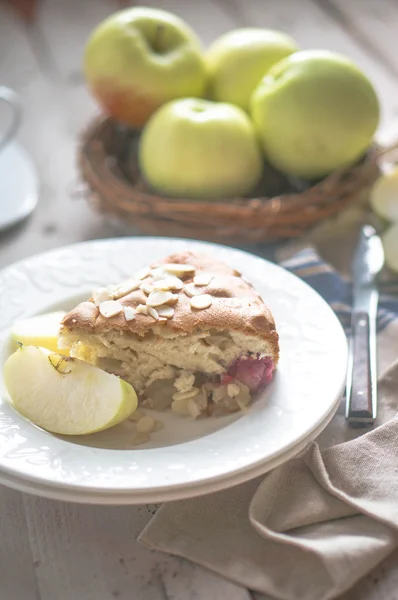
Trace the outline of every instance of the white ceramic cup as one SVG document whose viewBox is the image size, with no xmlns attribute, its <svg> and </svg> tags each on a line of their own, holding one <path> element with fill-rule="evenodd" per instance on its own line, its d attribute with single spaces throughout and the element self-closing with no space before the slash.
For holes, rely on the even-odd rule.
<svg viewBox="0 0 398 600">
<path fill-rule="evenodd" d="M 0 152 L 4 149 L 15 136 L 21 123 L 22 111 L 20 100 L 18 95 L 11 89 L 5 86 L 0 86 L 0 102 L 6 103 L 10 110 L 10 119 L 6 130 L 0 133 Z"/>
</svg>

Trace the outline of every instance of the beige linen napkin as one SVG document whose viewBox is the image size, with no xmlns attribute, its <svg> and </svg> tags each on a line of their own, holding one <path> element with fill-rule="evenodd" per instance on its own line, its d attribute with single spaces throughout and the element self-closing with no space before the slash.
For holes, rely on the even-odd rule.
<svg viewBox="0 0 398 600">
<path fill-rule="evenodd" d="M 263 477 L 228 490 L 200 498 L 163 505 L 140 536 L 140 541 L 149 547 L 183 557 L 204 566 L 245 587 L 285 600 L 326 600 L 337 597 L 373 568 L 398 545 L 398 361 L 398 320 L 391 320 L 379 335 L 379 414 L 375 429 L 369 431 L 349 429 L 345 422 L 343 404 L 324 432 L 298 456 Z M 332 236 L 325 236 L 330 253 Z M 347 240 L 352 246 L 352 236 Z"/>
</svg>

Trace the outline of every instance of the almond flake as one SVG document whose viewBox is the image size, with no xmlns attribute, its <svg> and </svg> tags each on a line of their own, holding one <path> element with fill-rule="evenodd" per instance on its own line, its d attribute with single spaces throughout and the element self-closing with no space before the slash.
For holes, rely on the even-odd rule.
<svg viewBox="0 0 398 600">
<path fill-rule="evenodd" d="M 126 281 L 115 287 L 113 294 L 113 299 L 118 299 L 122 297 L 139 288 L 141 284 L 141 281 L 137 279 L 131 279 Z"/>
<path fill-rule="evenodd" d="M 174 314 L 174 310 L 171 306 L 167 305 L 162 305 L 157 308 L 157 310 L 159 317 L 164 317 L 168 319 L 172 318 Z"/>
<path fill-rule="evenodd" d="M 151 306 L 147 306 L 147 313 L 157 321 L 159 318 L 158 312 Z"/>
<path fill-rule="evenodd" d="M 114 299 L 113 298 L 113 294 L 112 293 L 111 286 L 110 286 L 106 288 L 103 287 L 99 288 L 92 293 L 93 300 L 96 306 L 98 306 L 103 302 Z"/>
<path fill-rule="evenodd" d="M 212 274 L 208 273 L 202 273 L 194 277 L 193 281 L 194 285 L 199 286 L 208 286 L 213 278 L 214 277 Z"/>
<path fill-rule="evenodd" d="M 134 278 L 141 280 L 145 279 L 146 278 L 150 275 L 150 269 L 148 268 L 144 268 L 135 273 Z"/>
<path fill-rule="evenodd" d="M 166 304 L 171 300 L 173 295 L 171 292 L 167 291 L 157 291 L 155 292 L 151 292 L 148 297 L 146 302 L 147 306 L 154 307 L 160 306 L 164 304 Z"/>
<path fill-rule="evenodd" d="M 190 300 L 191 307 L 199 310 L 208 308 L 212 303 L 212 297 L 208 294 L 202 294 L 204 295 L 196 296 L 192 297 Z"/>
<path fill-rule="evenodd" d="M 158 268 L 152 269 L 151 274 L 153 280 L 156 281 L 164 279 L 167 275 L 163 269 L 164 268 L 159 267 Z"/>
<path fill-rule="evenodd" d="M 192 283 L 190 283 L 184 286 L 184 291 L 187 296 L 192 297 L 196 295 L 202 294 L 202 292 L 200 289 L 196 288 L 194 284 Z"/>
<path fill-rule="evenodd" d="M 159 317 L 158 319 L 158 323 L 167 323 L 167 321 L 168 319 L 164 317 Z"/>
<path fill-rule="evenodd" d="M 140 285 L 140 289 L 147 295 L 149 295 L 154 289 L 152 283 L 146 282 L 145 282 Z"/>
<path fill-rule="evenodd" d="M 104 318 L 109 318 L 114 316 L 118 314 L 123 311 L 123 306 L 118 302 L 113 300 L 109 300 L 101 303 L 99 307 L 99 310 L 102 316 L 106 317 Z"/>
<path fill-rule="evenodd" d="M 135 319 L 136 313 L 135 309 L 133 307 L 129 306 L 124 306 L 123 309 L 126 321 L 130 321 L 134 319 Z"/>
<path fill-rule="evenodd" d="M 169 305 L 175 305 L 177 302 L 179 297 L 178 294 L 172 294 L 170 300 L 166 303 Z"/>
<path fill-rule="evenodd" d="M 148 314 L 147 311 L 147 306 L 143 304 L 139 304 L 136 308 L 136 313 L 144 314 Z"/>
<path fill-rule="evenodd" d="M 183 282 L 179 278 L 175 277 L 166 277 L 166 278 L 156 281 L 152 284 L 154 291 L 165 290 L 181 290 L 183 287 Z"/>
<path fill-rule="evenodd" d="M 193 276 L 195 272 L 195 267 L 189 264 L 170 263 L 163 265 L 163 269 L 168 273 L 172 273 L 173 275 L 180 276 L 186 276 L 190 275 Z"/>
</svg>

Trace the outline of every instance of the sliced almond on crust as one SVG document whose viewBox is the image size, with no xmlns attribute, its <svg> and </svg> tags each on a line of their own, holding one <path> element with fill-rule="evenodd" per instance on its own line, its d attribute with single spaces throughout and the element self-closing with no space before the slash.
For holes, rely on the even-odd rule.
<svg viewBox="0 0 398 600">
<path fill-rule="evenodd" d="M 190 299 L 190 303 L 192 308 L 199 310 L 202 310 L 207 308 L 210 307 L 213 301 L 212 297 L 208 294 L 203 294 L 201 295 L 195 296 Z"/>
<path fill-rule="evenodd" d="M 120 298 L 139 288 L 141 284 L 141 281 L 137 279 L 131 279 L 122 283 L 114 288 L 113 294 L 113 298 L 116 299 Z"/>
<path fill-rule="evenodd" d="M 148 314 L 148 308 L 147 306 L 143 304 L 139 304 L 136 308 L 136 313 L 143 314 Z"/>
<path fill-rule="evenodd" d="M 182 276 L 193 276 L 195 272 L 195 268 L 193 265 L 187 264 L 169 263 L 162 266 L 162 267 L 167 273 L 171 273 L 177 277 Z"/>
<path fill-rule="evenodd" d="M 161 267 L 157 267 L 153 269 L 152 268 L 151 273 L 152 279 L 155 281 L 161 280 L 167 277 L 168 275 Z"/>
<path fill-rule="evenodd" d="M 172 318 L 174 314 L 174 310 L 171 306 L 167 305 L 162 305 L 157 308 L 157 310 L 159 317 L 164 317 L 168 319 Z"/>
<path fill-rule="evenodd" d="M 208 286 L 213 278 L 214 276 L 210 273 L 201 273 L 197 275 L 196 275 L 193 280 L 194 285 L 199 286 Z"/>
<path fill-rule="evenodd" d="M 111 300 L 114 298 L 113 293 L 113 286 L 108 286 L 107 288 L 103 287 L 99 288 L 92 293 L 93 301 L 96 306 L 100 306 L 101 303 L 106 301 Z"/>
<path fill-rule="evenodd" d="M 136 314 L 136 310 L 132 307 L 130 306 L 124 306 L 123 309 L 126 321 L 130 321 L 135 319 Z"/>
<path fill-rule="evenodd" d="M 178 294 L 172 294 L 172 296 L 168 302 L 166 303 L 169 305 L 173 306 L 177 303 L 178 299 Z"/>
<path fill-rule="evenodd" d="M 148 297 L 146 302 L 147 306 L 154 307 L 160 306 L 166 304 L 171 300 L 173 295 L 171 292 L 167 291 L 158 291 L 154 292 L 151 292 Z"/>
<path fill-rule="evenodd" d="M 99 307 L 99 310 L 102 316 L 106 318 L 110 318 L 117 315 L 118 314 L 123 311 L 123 306 L 117 301 L 113 300 L 109 300 L 101 303 Z"/>
<path fill-rule="evenodd" d="M 147 306 L 147 311 L 148 315 L 149 315 L 157 321 L 159 320 L 159 316 L 157 310 L 151 306 Z"/>
<path fill-rule="evenodd" d="M 152 286 L 154 291 L 161 291 L 182 290 L 184 283 L 177 277 L 166 277 L 163 279 L 153 282 Z"/>
<path fill-rule="evenodd" d="M 140 289 L 147 295 L 149 295 L 153 290 L 154 292 L 154 288 L 152 284 L 153 283 L 145 282 L 140 286 Z"/>
<path fill-rule="evenodd" d="M 184 286 L 184 291 L 187 296 L 192 297 L 199 295 L 203 293 L 202 290 L 198 289 L 193 283 L 190 283 Z"/>
</svg>

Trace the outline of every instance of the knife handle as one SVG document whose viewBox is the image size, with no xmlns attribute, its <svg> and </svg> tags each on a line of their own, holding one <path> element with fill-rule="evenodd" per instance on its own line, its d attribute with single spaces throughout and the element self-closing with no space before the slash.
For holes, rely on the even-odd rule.
<svg viewBox="0 0 398 600">
<path fill-rule="evenodd" d="M 352 329 L 350 365 L 351 372 L 348 374 L 346 400 L 346 417 L 350 425 L 365 425 L 373 424 L 375 419 L 375 410 L 376 404 L 375 391 L 375 336 L 372 332 L 369 316 L 366 312 L 353 312 L 352 319 Z"/>
</svg>

